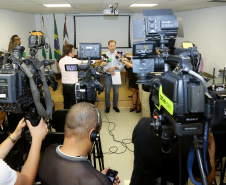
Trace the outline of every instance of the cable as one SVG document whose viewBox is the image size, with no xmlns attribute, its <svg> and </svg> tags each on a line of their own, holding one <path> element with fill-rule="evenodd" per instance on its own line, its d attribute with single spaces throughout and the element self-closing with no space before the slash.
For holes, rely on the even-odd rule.
<svg viewBox="0 0 226 185">
<path fill-rule="evenodd" d="M 107 113 L 104 113 L 107 120 L 108 121 L 102 121 L 104 124 L 104 122 L 108 123 L 108 127 L 109 135 L 112 136 L 114 142 L 120 143 L 124 148 L 125 146 L 125 150 L 121 152 L 118 152 L 118 147 L 116 146 L 112 146 L 109 148 L 109 152 L 102 153 L 105 154 L 122 154 L 126 152 L 126 150 L 129 150 L 130 152 L 134 152 L 134 151 L 130 149 L 127 145 L 131 144 L 132 143 L 132 139 L 127 138 L 123 139 L 121 140 L 123 141 L 116 140 L 114 135 L 113 132 L 114 128 L 115 130 L 116 124 L 117 123 L 111 122 L 110 122 L 106 114 Z M 110 130 L 110 125 L 113 124 L 113 128 L 111 129 Z"/>
</svg>

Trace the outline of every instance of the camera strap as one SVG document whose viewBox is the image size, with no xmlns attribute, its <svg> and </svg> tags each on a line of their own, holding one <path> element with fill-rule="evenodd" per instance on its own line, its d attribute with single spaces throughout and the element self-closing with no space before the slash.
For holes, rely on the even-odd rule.
<svg viewBox="0 0 226 185">
<path fill-rule="evenodd" d="M 46 110 L 45 109 L 40 101 L 40 93 L 34 81 L 33 76 L 33 72 L 32 74 L 28 67 L 25 63 L 21 63 L 19 59 L 18 61 L 17 58 L 15 61 L 25 73 L 29 79 L 30 85 L 31 90 L 35 106 L 39 115 L 40 116 L 44 118 L 50 117 L 52 113 L 52 109 L 53 105 L 52 104 L 52 100 L 50 92 L 46 81 L 45 76 L 44 66 L 42 65 L 39 69 L 39 73 L 41 77 L 41 81 L 43 82 L 43 88 L 45 96 Z"/>
</svg>

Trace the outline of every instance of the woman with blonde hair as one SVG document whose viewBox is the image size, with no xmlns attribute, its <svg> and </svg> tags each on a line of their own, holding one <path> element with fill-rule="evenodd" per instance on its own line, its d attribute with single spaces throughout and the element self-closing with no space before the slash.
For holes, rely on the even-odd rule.
<svg viewBox="0 0 226 185">
<path fill-rule="evenodd" d="M 17 48 L 15 47 L 19 46 L 17 42 L 13 41 L 10 41 L 9 44 L 8 48 L 8 52 L 12 52 L 14 48 Z"/>
</svg>

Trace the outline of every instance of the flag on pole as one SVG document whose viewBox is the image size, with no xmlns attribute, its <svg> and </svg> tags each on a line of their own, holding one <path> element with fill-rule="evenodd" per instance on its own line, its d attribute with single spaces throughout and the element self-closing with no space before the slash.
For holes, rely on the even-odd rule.
<svg viewBox="0 0 226 185">
<path fill-rule="evenodd" d="M 42 56 L 46 59 L 53 59 L 51 58 L 49 57 L 52 56 L 51 50 L 49 49 L 50 47 L 50 45 L 48 37 L 48 33 L 45 26 L 44 21 L 43 15 L 42 17 L 42 31 L 44 35 L 45 39 L 45 45 L 42 49 Z"/>
<path fill-rule="evenodd" d="M 44 46 L 42 49 L 42 55 L 44 58 L 45 60 L 46 58 L 46 52 L 44 47 L 46 46 Z"/>
<path fill-rule="evenodd" d="M 46 41 L 47 38 L 46 37 L 45 29 L 43 15 L 42 18 L 42 31 L 44 35 L 45 39 L 45 43 Z M 46 48 L 45 50 L 46 45 L 46 43 L 45 45 L 42 49 L 42 55 L 46 60 Z"/>
<path fill-rule="evenodd" d="M 66 24 L 66 16 L 65 14 L 65 19 L 63 33 L 63 38 L 64 44 L 68 44 L 68 40 L 69 40 L 67 29 Z"/>
<path fill-rule="evenodd" d="M 52 56 L 51 46 L 49 44 L 49 60 L 54 58 Z"/>
<path fill-rule="evenodd" d="M 56 24 L 55 15 L 53 15 L 54 17 L 54 56 L 57 61 L 60 57 L 61 56 L 60 47 L 58 36 L 57 25 Z"/>
</svg>

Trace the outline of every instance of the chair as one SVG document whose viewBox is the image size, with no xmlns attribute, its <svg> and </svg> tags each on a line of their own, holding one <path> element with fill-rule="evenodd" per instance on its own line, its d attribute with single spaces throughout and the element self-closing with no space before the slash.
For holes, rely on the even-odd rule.
<svg viewBox="0 0 226 185">
<path fill-rule="evenodd" d="M 66 116 L 68 112 L 68 109 L 64 109 L 60 110 L 55 110 L 52 114 L 52 120 L 50 120 L 50 123 L 52 127 L 57 131 L 55 132 L 64 132 L 64 128 Z"/>
</svg>

